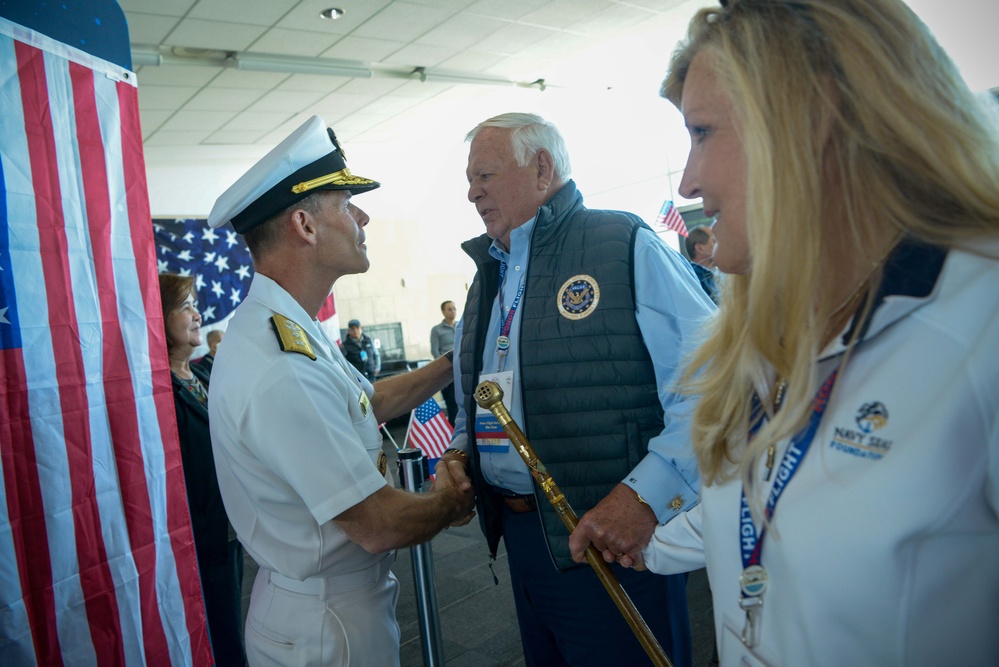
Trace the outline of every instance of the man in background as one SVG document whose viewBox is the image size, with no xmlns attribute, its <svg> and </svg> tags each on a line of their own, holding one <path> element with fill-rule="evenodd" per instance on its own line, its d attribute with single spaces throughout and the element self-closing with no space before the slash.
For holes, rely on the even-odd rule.
<svg viewBox="0 0 999 667">
<path fill-rule="evenodd" d="M 440 308 L 444 318 L 441 323 L 432 328 L 430 336 L 431 353 L 433 358 L 437 359 L 444 354 L 453 350 L 454 344 L 456 309 L 454 301 L 446 301 L 441 304 Z M 453 427 L 457 411 L 457 404 L 455 400 L 455 391 L 454 384 L 452 383 L 440 391 L 446 403 L 447 419 Z"/>
<path fill-rule="evenodd" d="M 359 320 L 353 319 L 348 322 L 348 335 L 341 343 L 343 352 L 348 361 L 370 381 L 374 382 L 381 369 L 381 361 L 380 354 L 372 339 L 363 333 L 363 328 Z"/>
<path fill-rule="evenodd" d="M 206 340 L 209 349 L 208 353 L 191 364 L 201 368 L 210 374 L 212 370 L 216 352 L 219 344 L 223 338 L 224 332 L 219 329 L 213 329 L 207 333 Z"/>
<path fill-rule="evenodd" d="M 692 267 L 703 289 L 714 302 L 718 301 L 717 285 L 715 277 L 715 263 L 713 257 L 714 250 L 717 244 L 713 231 L 709 225 L 700 225 L 690 230 L 685 241 L 685 247 Z"/>
</svg>

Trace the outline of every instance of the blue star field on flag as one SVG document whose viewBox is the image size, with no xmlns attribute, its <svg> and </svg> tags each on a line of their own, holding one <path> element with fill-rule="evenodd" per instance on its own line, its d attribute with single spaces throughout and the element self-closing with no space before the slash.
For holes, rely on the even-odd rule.
<svg viewBox="0 0 999 667">
<path fill-rule="evenodd" d="M 241 301 L 248 291 L 253 273 L 251 258 L 244 241 L 229 225 L 216 229 L 209 228 L 206 219 L 153 219 L 153 225 L 157 248 L 158 273 L 174 273 L 195 278 L 199 308 L 205 325 L 224 320 Z"/>
</svg>

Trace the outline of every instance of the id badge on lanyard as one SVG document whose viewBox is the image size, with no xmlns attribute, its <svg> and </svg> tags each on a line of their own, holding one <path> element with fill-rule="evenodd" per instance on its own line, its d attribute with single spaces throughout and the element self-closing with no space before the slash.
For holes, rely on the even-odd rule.
<svg viewBox="0 0 999 667">
<path fill-rule="evenodd" d="M 479 451 L 485 453 L 507 453 L 510 448 L 510 442 L 499 422 L 489 410 L 480 406 L 476 406 L 475 431 L 476 445 Z M 509 412 L 511 407 L 513 392 L 513 371 L 502 371 L 493 373 L 481 373 L 479 377 L 480 382 L 488 381 L 490 380 L 497 383 L 503 392 L 503 403 Z"/>
</svg>

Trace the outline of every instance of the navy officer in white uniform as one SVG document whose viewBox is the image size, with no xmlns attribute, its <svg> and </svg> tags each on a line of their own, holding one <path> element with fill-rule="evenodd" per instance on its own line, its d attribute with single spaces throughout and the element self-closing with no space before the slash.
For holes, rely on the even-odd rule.
<svg viewBox="0 0 999 667">
<path fill-rule="evenodd" d="M 209 405 L 219 484 L 230 520 L 244 548 L 260 566 L 251 597 L 245 636 L 250 665 L 399 665 L 399 630 L 395 617 L 398 583 L 390 571 L 395 549 L 426 541 L 451 523 L 468 517 L 475 499 L 469 483 L 455 484 L 444 470 L 430 494 L 411 494 L 387 485 L 378 424 L 413 409 L 451 380 L 452 364 L 448 355 L 414 372 L 379 381 L 377 388 L 353 368 L 319 326 L 315 317 L 339 276 L 366 272 L 369 266 L 364 240 L 368 216 L 352 203 L 352 196 L 379 187 L 377 182 L 351 174 L 335 136 L 315 115 L 251 168 L 217 200 L 208 222 L 213 228 L 229 223 L 246 239 L 256 272 L 247 295 L 235 312 L 215 362 Z"/>
</svg>

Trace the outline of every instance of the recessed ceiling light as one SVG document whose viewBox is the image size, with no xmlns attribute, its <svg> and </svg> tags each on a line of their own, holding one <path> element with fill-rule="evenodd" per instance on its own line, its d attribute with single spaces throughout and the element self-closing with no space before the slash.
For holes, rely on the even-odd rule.
<svg viewBox="0 0 999 667">
<path fill-rule="evenodd" d="M 324 10 L 320 13 L 321 17 L 325 19 L 334 20 L 339 18 L 344 15 L 344 11 L 341 9 L 336 7 L 332 7 Z"/>
</svg>

